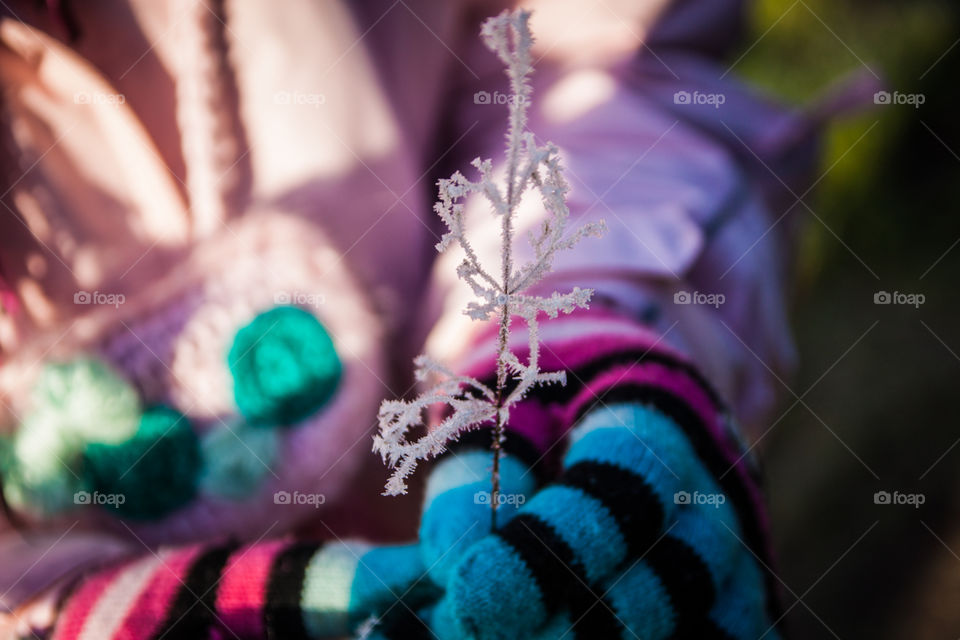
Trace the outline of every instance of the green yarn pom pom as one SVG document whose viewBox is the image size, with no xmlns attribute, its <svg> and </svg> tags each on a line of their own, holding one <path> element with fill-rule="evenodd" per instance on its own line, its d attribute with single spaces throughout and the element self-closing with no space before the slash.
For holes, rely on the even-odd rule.
<svg viewBox="0 0 960 640">
<path fill-rule="evenodd" d="M 75 494 L 82 489 L 79 446 L 75 440 L 63 437 L 63 433 L 57 430 L 57 425 L 31 416 L 20 427 L 16 434 L 4 443 L 3 458 L 4 479 L 3 484 L 4 496 L 10 506 L 18 510 L 42 516 L 46 516 L 75 507 Z"/>
<path fill-rule="evenodd" d="M 264 476 L 272 472 L 270 468 L 276 459 L 278 447 L 278 436 L 276 431 L 252 427 L 243 421 L 238 421 L 228 427 L 214 428 L 201 439 L 201 449 L 205 464 L 200 484 L 201 490 L 205 493 L 230 499 L 242 499 L 254 493 L 261 484 Z"/>
<path fill-rule="evenodd" d="M 291 425 L 309 416 L 325 404 L 335 391 L 341 375 L 342 367 L 330 336 L 317 318 L 307 311 L 292 306 L 280 306 L 260 314 L 250 323 L 238 331 L 228 354 L 228 364 L 233 376 L 235 401 L 240 412 L 252 425 Z"/>
<path fill-rule="evenodd" d="M 84 503 L 76 494 L 84 489 L 82 478 L 82 453 L 86 442 L 120 443 L 135 433 L 140 417 L 141 406 L 137 392 L 104 363 L 90 357 L 82 357 L 68 362 L 46 364 L 37 379 L 31 393 L 31 409 L 10 442 L 4 456 L 4 496 L 15 509 L 46 516 Z"/>
<path fill-rule="evenodd" d="M 84 450 L 84 469 L 89 487 L 103 496 L 96 502 L 114 510 L 121 516 L 141 520 L 155 519 L 166 515 L 190 501 L 196 494 L 202 463 L 199 441 L 188 420 L 181 413 L 166 407 L 153 407 L 144 412 L 135 435 L 127 441 L 117 444 L 89 443 Z"/>
<path fill-rule="evenodd" d="M 32 418 L 40 420 L 64 439 L 116 443 L 127 439 L 135 432 L 140 416 L 141 406 L 137 391 L 104 363 L 93 358 L 85 357 L 63 363 L 49 363 L 43 369 L 32 391 L 32 411 L 28 421 Z"/>
</svg>

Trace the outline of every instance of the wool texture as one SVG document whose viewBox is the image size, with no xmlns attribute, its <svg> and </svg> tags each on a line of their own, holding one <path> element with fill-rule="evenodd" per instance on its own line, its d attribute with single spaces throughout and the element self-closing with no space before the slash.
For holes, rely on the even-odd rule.
<svg viewBox="0 0 960 640">
<path fill-rule="evenodd" d="M 162 549 L 156 554 L 107 568 L 89 577 L 69 596 L 51 640 L 141 640 L 219 638 L 225 629 L 228 637 L 294 640 L 341 637 L 352 634 L 364 619 L 384 613 L 390 619 L 390 611 L 422 606 L 438 594 L 426 579 L 420 587 L 411 585 L 425 573 L 415 546 L 372 547 L 361 542 L 317 542 L 282 540 L 239 546 L 232 544 L 199 545 L 178 549 Z"/>
<path fill-rule="evenodd" d="M 293 306 L 278 306 L 260 314 L 237 332 L 226 359 L 233 378 L 235 402 L 240 412 L 251 424 L 269 426 L 290 426 L 304 419 L 319 409 L 333 394 L 341 377 L 341 364 L 330 336 L 318 319 L 307 311 Z"/>
<path fill-rule="evenodd" d="M 140 520 L 159 518 L 177 509 L 193 499 L 196 494 L 202 463 L 199 440 L 187 418 L 173 409 L 161 406 L 149 408 L 142 414 L 136 434 L 132 438 L 117 444 L 89 443 L 84 452 L 84 471 L 87 485 L 95 492 L 104 496 L 104 504 L 123 517 Z"/>
<path fill-rule="evenodd" d="M 204 463 L 199 486 L 204 493 L 232 500 L 241 500 L 250 496 L 258 489 L 269 474 L 278 454 L 279 436 L 276 431 L 254 427 L 242 420 L 236 420 L 232 424 L 216 425 L 201 438 L 200 447 Z"/>
</svg>

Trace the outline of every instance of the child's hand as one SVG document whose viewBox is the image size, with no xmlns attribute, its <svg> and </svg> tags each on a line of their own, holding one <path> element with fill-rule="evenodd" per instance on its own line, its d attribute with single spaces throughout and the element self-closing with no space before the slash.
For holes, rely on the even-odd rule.
<svg viewBox="0 0 960 640">
<path fill-rule="evenodd" d="M 544 350 L 569 371 L 569 385 L 536 392 L 511 412 L 502 459 L 496 531 L 491 534 L 491 432 L 471 432 L 437 462 L 429 477 L 420 533 L 420 548 L 424 569 L 443 592 L 441 600 L 417 613 L 438 638 L 557 638 L 569 632 L 587 637 L 758 637 L 771 627 L 762 518 L 756 511 L 758 494 L 754 479 L 726 426 L 722 405 L 693 368 L 672 352 L 634 340 L 608 337 L 572 339 Z M 563 450 L 567 448 L 557 475 L 543 479 L 543 460 Z M 401 637 L 386 619 L 376 630 L 387 637 Z M 521 434 L 536 434 L 537 429 L 554 434 L 535 444 Z"/>
<path fill-rule="evenodd" d="M 484 537 L 454 559 L 443 600 L 431 613 L 434 629 L 440 637 L 491 639 L 537 636 L 538 631 L 552 638 L 574 629 L 588 637 L 621 637 L 625 627 L 641 638 L 692 637 L 755 637 L 766 630 L 763 580 L 747 549 L 740 542 L 740 526 L 729 502 L 701 464 L 681 429 L 657 410 L 639 403 L 617 405 L 592 411 L 576 429 L 559 478 L 529 499 L 497 533 Z M 736 619 L 726 619 L 721 612 L 742 611 Z M 471 528 L 486 527 L 489 513 Z"/>
</svg>

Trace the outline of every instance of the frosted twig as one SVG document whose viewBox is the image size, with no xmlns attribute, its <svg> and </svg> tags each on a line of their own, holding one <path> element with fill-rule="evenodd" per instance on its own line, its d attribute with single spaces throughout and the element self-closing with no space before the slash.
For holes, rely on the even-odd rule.
<svg viewBox="0 0 960 640">
<path fill-rule="evenodd" d="M 569 214 L 565 198 L 568 190 L 555 145 L 537 145 L 533 134 L 525 129 L 532 91 L 530 85 L 532 36 L 528 25 L 529 11 L 506 12 L 485 21 L 480 32 L 486 45 L 505 64 L 512 96 L 507 100 L 509 124 L 506 139 L 506 174 L 502 185 L 497 185 L 491 159 L 472 161 L 480 179 L 471 181 L 458 172 L 438 182 L 439 194 L 434 209 L 447 228 L 436 248 L 442 252 L 455 243 L 465 252 L 456 275 L 468 285 L 475 297 L 463 312 L 474 320 L 498 322 L 496 386 L 492 389 L 473 378 L 456 375 L 441 364 L 422 356 L 415 360 L 417 380 L 432 380 L 435 385 L 412 400 L 384 400 L 379 411 L 379 430 L 372 447 L 394 471 L 385 487 L 385 495 L 406 494 L 406 479 L 421 461 L 442 453 L 449 442 L 457 440 L 461 434 L 492 422 L 494 427 L 491 502 L 491 525 L 495 527 L 500 485 L 499 467 L 504 431 L 512 407 L 537 385 L 566 382 L 564 372 L 542 372 L 539 367 L 540 345 L 538 315 L 553 317 L 587 305 L 593 291 L 579 288 L 545 297 L 524 293 L 549 272 L 556 252 L 570 248 L 586 235 L 601 235 L 603 224 L 588 224 L 570 234 L 565 233 Z M 484 197 L 501 226 L 501 268 L 498 277 L 486 270 L 466 235 L 464 199 L 474 194 Z M 546 214 L 539 228 L 529 234 L 534 260 L 515 267 L 513 258 L 514 226 L 518 206 L 525 191 L 536 188 Z M 509 350 L 511 322 L 515 315 L 526 323 L 529 337 L 529 353 L 525 363 Z M 407 434 L 425 424 L 425 412 L 435 404 L 445 405 L 442 421 L 418 440 L 408 441 Z M 515 384 L 508 394 L 508 380 Z"/>
</svg>

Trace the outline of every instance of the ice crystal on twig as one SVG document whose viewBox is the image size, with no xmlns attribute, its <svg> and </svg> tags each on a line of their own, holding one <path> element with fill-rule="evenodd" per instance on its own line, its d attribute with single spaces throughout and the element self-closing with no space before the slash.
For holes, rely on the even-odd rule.
<svg viewBox="0 0 960 640">
<path fill-rule="evenodd" d="M 506 141 L 506 169 L 503 184 L 496 183 L 492 161 L 476 159 L 472 164 L 480 178 L 473 182 L 459 172 L 439 182 L 439 198 L 434 207 L 447 229 L 436 247 L 441 253 L 456 242 L 465 253 L 456 273 L 471 289 L 475 297 L 463 312 L 479 322 L 493 319 L 498 323 L 496 388 L 490 388 L 474 378 L 457 375 L 438 362 L 421 355 L 415 361 L 417 379 L 435 385 L 411 401 L 386 399 L 379 410 L 379 434 L 374 437 L 374 449 L 394 471 L 385 487 L 385 496 L 406 493 L 406 479 L 415 469 L 419 461 L 436 456 L 463 433 L 490 422 L 494 423 L 491 505 L 494 526 L 499 486 L 499 462 L 504 429 L 511 409 L 535 385 L 566 382 L 564 371 L 544 372 L 539 367 L 538 315 L 553 317 L 587 305 L 593 291 L 579 288 L 545 297 L 524 293 L 550 271 L 555 253 L 570 248 L 586 235 L 600 235 L 603 224 L 588 224 L 570 234 L 565 233 L 569 214 L 565 198 L 568 188 L 560 164 L 558 150 L 553 144 L 538 145 L 533 134 L 525 129 L 530 101 L 531 48 L 533 41 L 528 24 L 529 11 L 504 12 L 484 22 L 481 33 L 485 44 L 503 61 L 510 82 L 509 123 Z M 484 268 L 466 233 L 464 200 L 475 193 L 485 198 L 501 227 L 501 270 L 497 275 Z M 538 191 L 546 216 L 529 238 L 534 256 L 529 263 L 514 265 L 512 250 L 515 218 L 521 198 L 530 188 Z M 508 349 L 512 317 L 520 317 L 528 327 L 529 355 L 525 363 Z M 428 407 L 445 404 L 444 419 L 418 440 L 408 441 L 409 432 L 423 425 Z"/>
</svg>

